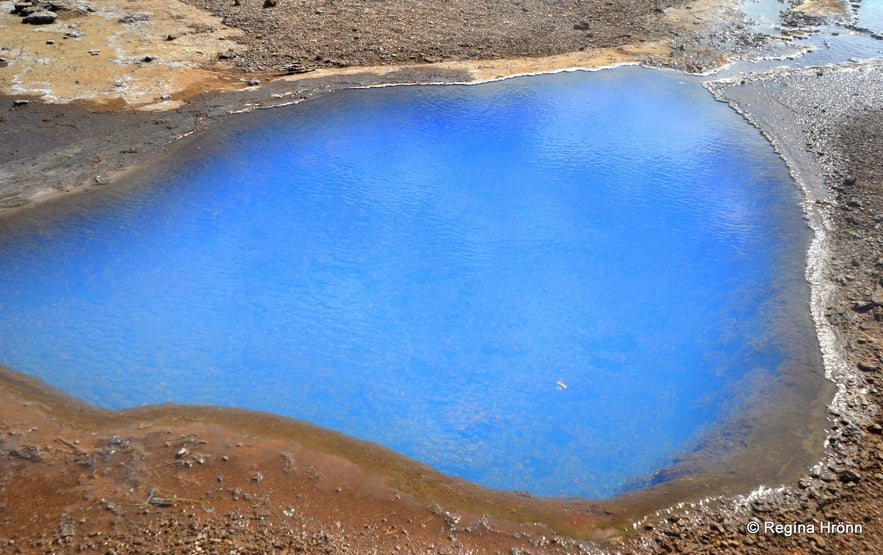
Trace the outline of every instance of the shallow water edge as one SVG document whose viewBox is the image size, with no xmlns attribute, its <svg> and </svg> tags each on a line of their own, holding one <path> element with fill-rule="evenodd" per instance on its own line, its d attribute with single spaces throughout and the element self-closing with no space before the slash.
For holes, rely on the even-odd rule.
<svg viewBox="0 0 883 555">
<path fill-rule="evenodd" d="M 574 499 L 535 498 L 526 493 L 494 491 L 440 473 L 423 464 L 371 442 L 362 441 L 302 421 L 270 414 L 234 408 L 179 405 L 156 405 L 117 411 L 99 409 L 48 386 L 40 380 L 0 366 L 0 390 L 20 401 L 29 411 L 40 415 L 28 417 L 35 423 L 48 416 L 60 427 L 59 438 L 88 434 L 102 438 L 121 437 L 134 444 L 149 443 L 151 434 L 161 430 L 173 435 L 200 434 L 206 426 L 222 428 L 228 446 L 242 438 L 279 441 L 325 457 L 314 469 L 322 475 L 337 475 L 340 466 L 356 465 L 359 469 L 397 491 L 400 496 L 407 495 L 424 507 L 437 506 L 460 515 L 487 515 L 504 526 L 517 527 L 522 523 L 540 523 L 563 537 L 600 541 L 622 534 L 631 523 L 663 508 L 715 494 L 746 492 L 744 480 L 734 478 L 729 471 L 719 474 L 698 474 L 675 478 L 664 483 L 604 501 L 589 501 Z"/>
<path fill-rule="evenodd" d="M 685 455 L 672 467 L 649 479 L 646 483 L 663 482 L 648 488 L 627 494 L 612 504 L 619 509 L 610 512 L 620 515 L 616 523 L 609 522 L 604 528 L 621 527 L 627 522 L 670 504 L 672 500 L 696 499 L 710 495 L 745 491 L 769 480 L 770 476 L 785 479 L 797 476 L 806 462 L 814 457 L 820 446 L 810 438 L 818 436 L 816 429 L 794 442 L 787 430 L 764 430 L 756 423 L 769 420 L 771 407 L 763 405 L 724 427 L 707 435 L 703 451 Z M 568 505 L 570 512 L 577 507 L 593 507 L 594 503 L 528 499 L 523 496 L 493 492 L 436 474 L 434 480 L 427 480 L 424 472 L 417 472 L 408 464 L 395 464 L 393 469 L 383 465 L 377 466 L 361 447 L 352 448 L 336 442 L 336 450 L 358 456 L 359 465 L 389 476 L 422 499 L 459 507 L 469 511 L 509 517 L 521 521 L 536 521 L 545 522 L 569 535 L 584 537 L 588 529 L 598 528 L 595 522 L 576 529 L 564 524 L 556 514 L 561 503 Z M 41 218 L 52 212 L 52 207 L 47 205 L 34 210 L 34 217 Z M 818 407 L 819 403 L 811 398 L 799 403 L 782 403 L 791 406 Z M 803 455 L 781 461 L 780 452 L 804 451 Z M 742 442 L 754 447 L 744 452 L 731 448 L 734 442 Z M 746 422 L 755 422 L 751 428 L 755 431 L 747 437 L 741 429 Z M 248 419 L 230 416 L 229 420 L 238 424 Z M 802 421 L 803 417 L 780 417 L 779 422 L 791 419 Z M 458 491 L 455 495 L 440 496 L 440 492 Z M 789 381 L 798 382 L 797 374 Z M 352 440 L 359 447 L 365 443 Z M 607 507 L 607 501 L 596 505 Z M 706 459 L 713 453 L 711 463 Z M 386 455 L 378 458 L 386 461 Z M 812 397 L 814 392 L 805 392 Z"/>
<path fill-rule="evenodd" d="M 741 398 L 740 391 L 757 389 L 757 384 L 764 380 L 763 371 L 756 369 L 752 376 L 740 378 L 739 385 L 731 385 L 729 390 L 722 397 L 728 399 L 726 403 L 728 411 L 736 415 L 729 423 L 719 426 L 709 434 L 705 434 L 699 441 L 688 447 L 689 452 L 679 457 L 676 465 L 650 476 L 640 476 L 644 473 L 659 467 L 643 467 L 639 470 L 625 471 L 632 464 L 631 459 L 620 464 L 613 464 L 613 472 L 624 472 L 636 479 L 628 485 L 632 488 L 638 487 L 666 481 L 675 476 L 691 474 L 709 474 L 709 467 L 717 468 L 716 472 L 733 472 L 737 477 L 744 476 L 752 480 L 762 479 L 764 472 L 771 472 L 771 468 L 777 473 L 788 472 L 787 463 L 785 469 L 780 469 L 779 466 L 791 460 L 791 466 L 799 464 L 801 460 L 809 460 L 813 455 L 796 455 L 805 449 L 803 442 L 799 437 L 803 432 L 803 425 L 798 432 L 796 425 L 794 432 L 788 433 L 786 422 L 819 422 L 823 420 L 801 412 L 806 407 L 817 406 L 816 399 L 813 392 L 809 390 L 804 391 L 802 387 L 794 384 L 821 382 L 821 375 L 820 364 L 816 356 L 814 360 L 812 353 L 819 351 L 813 340 L 809 340 L 812 336 L 812 326 L 807 315 L 804 314 L 807 294 L 801 285 L 804 262 L 803 257 L 798 254 L 803 250 L 803 242 L 809 240 L 803 236 L 808 234 L 801 222 L 797 208 L 797 193 L 793 191 L 781 164 L 772 164 L 779 169 L 775 171 L 777 186 L 769 189 L 777 191 L 782 190 L 787 200 L 777 211 L 778 216 L 773 217 L 777 221 L 788 222 L 788 229 L 794 229 L 795 236 L 800 236 L 799 244 L 785 249 L 787 253 L 780 253 L 776 256 L 783 259 L 782 271 L 786 277 L 781 285 L 774 287 L 774 290 L 792 289 L 790 284 L 794 284 L 795 290 L 793 295 L 789 294 L 782 297 L 764 309 L 765 320 L 770 323 L 770 334 L 775 328 L 775 343 L 781 345 L 788 345 L 788 351 L 795 353 L 793 358 L 788 356 L 789 364 L 779 369 L 783 375 L 782 381 L 788 384 L 776 392 L 766 391 L 767 396 L 775 399 L 775 403 L 771 408 L 769 401 L 763 399 L 761 395 L 754 399 L 748 399 L 744 406 L 737 405 L 733 400 Z M 90 376 L 84 376 L 82 381 L 71 381 L 77 372 L 76 367 L 68 367 L 60 360 L 49 367 L 45 367 L 38 359 L 34 359 L 26 353 L 32 350 L 27 347 L 27 343 L 21 344 L 14 338 L 22 335 L 15 332 L 16 324 L 12 323 L 9 329 L 9 336 L 10 353 L 18 353 L 10 356 L 9 361 L 21 359 L 22 368 L 34 368 L 35 374 L 47 376 L 49 382 L 55 384 L 69 383 L 68 390 L 74 392 L 81 392 L 84 399 L 96 399 L 102 406 L 110 408 L 118 408 L 152 402 L 160 402 L 166 400 L 172 400 L 178 402 L 185 402 L 210 404 L 214 403 L 247 407 L 296 416 L 303 414 L 311 414 L 316 411 L 300 410 L 296 408 L 297 404 L 307 402 L 302 396 L 297 393 L 300 389 L 291 391 L 289 396 L 300 401 L 294 401 L 295 405 L 289 406 L 283 402 L 269 401 L 274 398 L 271 392 L 268 396 L 267 390 L 256 387 L 256 393 L 247 393 L 251 388 L 245 387 L 240 394 L 230 393 L 223 394 L 213 383 L 204 388 L 200 387 L 198 377 L 206 373 L 204 369 L 227 367 L 225 361 L 221 360 L 211 362 L 203 357 L 196 357 L 195 362 L 189 363 L 195 365 L 192 371 L 184 371 L 188 363 L 177 364 L 173 361 L 159 358 L 155 360 L 163 360 L 162 364 L 164 368 L 168 366 L 173 374 L 177 372 L 180 377 L 181 382 L 177 388 L 170 389 L 167 382 L 168 378 L 153 374 L 153 355 L 147 354 L 149 359 L 146 363 L 143 356 L 151 351 L 150 344 L 143 344 L 136 351 L 136 357 L 131 360 L 130 364 L 137 368 L 143 367 L 148 370 L 145 376 L 146 383 L 144 391 L 151 391 L 151 394 L 141 393 L 125 388 L 121 383 L 119 389 L 105 385 L 103 388 L 95 382 L 95 378 Z M 680 79 L 659 75 L 647 70 L 630 69 L 622 69 L 603 75 L 586 74 L 580 75 L 561 75 L 553 78 L 539 79 L 529 79 L 505 85 L 494 85 L 491 89 L 485 88 L 473 92 L 481 97 L 482 91 L 497 90 L 507 90 L 512 86 L 526 86 L 530 83 L 536 84 L 548 82 L 549 86 L 553 86 L 569 83 L 568 88 L 580 83 L 590 84 L 600 81 L 600 83 L 619 82 L 625 79 L 624 83 L 632 83 L 631 79 L 639 79 L 646 83 L 655 83 L 660 80 L 661 90 L 668 90 L 667 87 L 673 87 L 672 93 L 676 90 L 681 92 L 677 93 L 678 98 L 681 94 L 695 95 L 694 101 L 702 100 L 702 106 L 710 108 L 711 112 L 718 115 L 712 121 L 719 117 L 721 122 L 725 121 L 735 125 L 732 136 L 745 137 L 733 145 L 740 144 L 744 140 L 754 148 L 758 149 L 758 159 L 769 160 L 774 159 L 770 151 L 763 148 L 765 145 L 751 128 L 744 124 L 725 107 L 712 101 L 701 88 L 693 84 L 687 91 L 687 86 Z M 134 183 L 138 181 L 137 177 L 133 176 L 133 186 L 121 183 L 114 188 L 83 195 L 76 198 L 77 202 L 61 202 L 57 204 L 43 206 L 33 210 L 29 214 L 29 218 L 18 218 L 6 221 L 10 226 L 22 220 L 30 220 L 35 222 L 41 235 L 48 234 L 56 235 L 52 230 L 52 222 L 61 222 L 60 225 L 64 226 L 64 221 L 73 214 L 81 212 L 83 216 L 91 221 L 94 214 L 98 218 L 106 209 L 100 207 L 106 204 L 98 199 L 108 198 L 107 210 L 111 210 L 110 206 L 117 206 L 115 198 L 127 203 L 113 211 L 123 214 L 121 222 L 130 221 L 134 222 L 143 219 L 130 212 L 130 205 L 124 199 L 130 198 L 125 190 L 135 187 Z M 366 94 L 368 99 L 389 98 L 391 94 L 396 98 L 410 98 L 414 96 L 422 99 L 421 95 L 427 94 L 432 96 L 448 94 L 467 94 L 468 88 L 458 87 L 449 91 L 462 91 L 449 93 L 439 90 L 425 88 L 412 91 L 404 89 L 358 93 L 337 97 L 333 106 L 346 106 L 345 99 L 363 98 Z M 195 160 L 211 159 L 212 153 L 216 145 L 223 149 L 229 148 L 228 144 L 230 140 L 227 136 L 230 132 L 231 126 L 224 126 L 225 131 L 220 131 L 216 137 L 211 133 L 206 134 L 189 149 L 180 154 L 190 160 L 192 156 Z M 98 277 L 111 269 L 99 270 L 104 265 L 99 261 L 105 258 L 104 254 L 98 255 L 105 252 L 102 241 L 96 239 L 93 247 L 83 245 L 81 241 L 76 241 L 64 250 L 69 253 L 62 258 L 68 258 L 71 253 L 83 253 L 77 255 L 77 259 L 93 260 L 98 265 L 90 270 L 83 269 L 89 273 L 94 272 L 98 283 L 105 283 Z M 349 432 L 358 437 L 375 439 L 388 446 L 400 446 L 401 452 L 411 454 L 413 450 L 409 451 L 407 440 L 396 438 L 407 435 L 407 431 L 392 437 L 388 435 L 378 435 L 373 428 L 359 425 L 345 427 L 341 424 L 336 425 L 328 424 L 336 429 L 343 430 L 353 430 Z M 59 343 L 68 345 L 65 349 L 70 357 L 76 356 L 82 360 L 94 360 L 89 351 L 81 353 L 79 345 L 83 343 L 81 333 L 88 334 L 89 327 L 81 328 L 82 324 L 74 326 L 82 331 L 71 332 L 69 328 L 63 326 L 58 331 L 58 337 Z M 178 232 L 182 232 L 189 228 L 190 217 L 178 212 L 174 207 L 179 206 L 179 201 L 184 197 L 178 197 L 177 188 L 170 188 L 169 194 L 173 195 L 165 208 L 159 207 L 159 211 L 148 219 L 157 218 L 157 221 L 165 221 L 175 213 L 180 214 L 173 219 L 180 221 L 174 228 Z M 238 117 L 232 123 L 232 129 L 238 129 L 253 126 L 255 121 L 266 121 L 270 118 L 279 117 L 289 114 L 297 121 L 303 118 L 296 114 L 310 114 L 311 107 L 285 109 L 276 115 L 269 113 Z M 665 405 L 656 406 L 651 404 L 643 411 L 634 419 L 625 418 L 625 422 L 631 422 L 636 435 L 645 433 L 643 427 L 654 427 L 654 415 L 658 413 L 666 414 Z M 737 470 L 737 465 L 734 461 L 740 457 L 741 449 L 740 445 L 744 443 L 749 445 L 760 454 L 749 458 L 752 459 L 768 461 L 761 465 L 745 465 Z M 176 266 L 162 270 L 150 270 L 158 271 L 157 276 L 163 275 L 163 272 L 181 272 L 190 275 L 192 279 L 204 284 L 212 283 L 211 279 L 205 276 L 196 269 L 190 267 L 185 263 L 181 266 Z M 239 192 L 230 197 L 227 193 L 222 193 L 222 197 L 226 199 L 221 205 L 217 205 L 217 200 L 212 200 L 199 191 L 198 198 L 204 201 L 202 207 L 196 207 L 196 212 L 208 208 L 213 211 L 211 207 L 219 208 L 223 213 L 229 202 L 239 198 Z M 52 278 L 45 282 L 49 299 L 57 298 L 48 290 L 55 289 L 55 282 L 66 283 L 79 292 L 77 273 L 69 279 L 59 276 Z M 111 349 L 108 359 L 103 355 L 94 361 L 96 371 L 104 367 L 102 360 L 116 361 L 110 363 L 124 374 L 127 365 L 117 359 L 115 350 Z M 94 324 L 97 333 L 104 337 L 114 338 L 110 345 L 114 345 L 118 349 L 129 343 L 117 344 L 119 337 L 115 331 L 105 329 L 100 332 L 102 317 L 98 317 Z M 147 338 L 153 337 L 162 345 L 169 344 L 167 334 L 151 335 L 153 328 L 139 329 L 138 336 L 143 336 L 142 342 L 151 340 Z M 538 481 L 535 485 L 532 480 L 528 479 L 507 487 L 514 489 L 523 489 L 532 491 L 536 493 L 542 490 L 532 489 L 542 487 Z M 654 384 L 660 375 L 665 375 L 669 370 L 662 370 L 639 381 L 636 384 L 646 383 Z M 148 188 L 142 193 L 140 187 L 132 190 L 133 199 L 146 198 L 152 198 L 153 194 L 147 193 Z M 38 288 L 33 294 L 24 293 L 30 287 L 24 287 L 21 293 L 16 293 L 26 298 L 39 298 L 46 295 L 38 292 L 43 290 Z M 248 142 L 245 135 L 239 135 L 237 130 L 234 150 L 238 150 Z M 160 302 L 156 306 L 144 308 L 151 314 L 155 314 L 159 321 L 167 321 L 168 316 L 162 316 L 152 310 L 164 305 Z M 603 457 L 603 452 L 585 452 L 583 458 L 588 461 Z M 194 400 L 188 401 L 188 397 L 181 395 L 182 388 L 188 389 L 196 387 Z M 9 282 L 11 289 L 18 291 L 21 284 L 16 283 L 16 278 L 13 274 L 5 277 Z M 179 245 L 190 244 L 186 233 L 182 233 L 174 242 Z M 108 282 L 106 290 L 117 299 L 117 303 L 122 303 L 122 298 L 111 292 L 117 289 L 113 286 L 113 282 Z M 589 491 L 588 489 L 580 490 L 561 488 L 561 493 L 565 495 L 576 495 L 576 492 Z M 718 207 L 719 200 L 713 196 L 700 203 Z M 486 443 L 493 453 L 501 452 L 499 446 L 489 439 Z M 617 346 L 615 338 L 611 338 L 609 344 L 606 348 L 629 349 L 626 345 Z M 105 318 L 113 312 L 108 306 L 107 311 L 95 307 L 96 314 L 105 314 Z M 653 368 L 667 369 L 665 363 L 660 362 L 659 366 L 652 362 L 648 367 L 648 371 Z M 632 365 L 638 364 L 647 365 L 637 354 L 633 359 Z M 235 342 L 231 342 L 232 349 L 241 348 L 249 343 Z M 140 256 L 144 257 L 145 264 L 151 264 L 147 260 L 153 260 L 152 256 L 143 251 Z M 250 201 L 251 196 L 247 195 L 240 200 L 244 202 L 243 206 L 251 206 Z M 446 398 L 446 402 L 458 407 L 459 399 Z M 9 299 L 9 310 L 20 304 L 13 300 L 14 296 Z M 321 406 L 322 400 L 321 393 L 317 391 L 316 405 Z M 545 440 L 546 436 L 544 433 L 541 437 L 531 440 L 531 444 Z M 619 199 L 620 195 L 611 190 L 604 195 L 610 195 L 614 198 Z M 73 313 L 64 320 L 79 321 L 78 317 Z M 597 412 L 590 409 L 582 408 L 588 411 L 586 415 L 588 421 L 592 414 Z M 165 199 L 164 188 L 156 187 L 156 194 L 162 194 Z M 43 279 L 35 274 L 33 282 L 44 283 Z M 458 367 L 467 362 L 462 361 L 455 363 L 443 363 Z M 577 472 L 575 480 L 584 478 L 585 470 L 581 473 Z M 216 400 L 212 400 L 212 395 L 207 391 L 213 391 L 215 395 L 222 395 Z M 269 238 L 258 239 L 258 243 L 265 242 L 270 246 Z M 531 389 L 542 389 L 542 383 L 534 384 Z M 130 329 L 126 324 L 121 326 L 114 326 L 114 329 Z M 655 426 L 656 433 L 660 433 L 662 422 Z M 55 275 L 56 269 L 46 268 L 50 275 Z M 289 359 L 279 358 L 279 360 L 287 360 L 289 365 L 298 363 Z M 722 354 L 721 365 L 730 359 Z M 761 367 L 767 367 L 763 360 L 755 363 Z M 709 260 L 718 260 L 712 253 L 708 253 Z M 106 380 L 111 384 L 115 377 L 108 375 Z M 260 359 L 260 349 L 256 349 L 254 356 Z M 702 267 L 696 267 L 695 272 L 706 272 Z M 409 391 L 409 398 L 416 394 L 418 390 Z M 70 208 L 72 214 L 64 213 L 64 207 Z M 35 330 L 35 337 L 40 337 L 43 332 Z M 421 460 L 433 461 L 437 464 L 438 459 L 429 458 Z M 99 258 L 94 258 L 88 254 L 91 250 Z M 542 422 L 541 416 L 537 415 L 534 421 Z M 632 198 L 629 203 L 638 201 L 627 194 L 626 198 Z M 164 293 L 161 288 L 158 299 L 163 298 Z M 319 102 L 314 106 L 324 106 L 329 104 Z M 94 348 L 98 349 L 104 343 L 98 342 Z M 347 365 L 335 362 L 335 366 L 345 367 Z M 772 426 L 772 422 L 782 423 L 781 426 Z M 56 356 L 46 351 L 43 356 Z M 609 429 L 618 429 L 615 422 Z M 673 338 L 668 340 L 678 343 L 679 339 Z M 607 425 L 596 429 L 603 430 L 608 429 Z M 585 388 L 579 388 L 571 391 L 580 392 Z M 762 390 L 770 390 L 769 386 L 763 386 Z M 703 191 L 704 187 L 697 185 L 698 190 Z M 284 323 L 284 319 L 280 314 L 279 321 Z M 232 359 L 237 360 L 235 354 L 230 354 Z M 298 416 L 302 418 L 314 419 L 309 416 Z M 237 186 L 232 191 L 239 190 L 243 187 Z M 761 470 L 767 464 L 771 466 L 765 470 Z M 72 332 L 73 334 L 66 341 L 62 337 L 68 337 Z M 134 283 L 132 285 L 140 290 L 140 286 Z M 317 340 L 316 345 L 322 345 L 321 340 Z M 385 398 L 381 393 L 375 393 L 381 398 Z M 326 422 L 329 420 L 313 420 L 317 422 Z M 636 455 L 634 460 L 639 460 L 641 455 Z M 580 351 L 581 347 L 575 347 L 574 351 Z M 679 310 L 675 309 L 673 314 L 679 314 Z M 561 472 L 566 472 L 566 467 L 562 467 Z M 686 175 L 691 176 L 693 172 L 688 171 Z M 645 191 L 644 196 L 649 195 L 650 191 Z M 329 247 L 329 252 L 335 252 L 333 248 Z M 203 328 L 199 327 L 198 331 L 205 332 Z M 664 382 L 661 390 L 666 391 Z M 172 295 L 172 291 L 168 289 L 167 294 Z M 808 435 L 814 435 L 811 428 Z M 692 224 L 686 223 L 682 224 L 688 227 Z M 140 321 L 138 317 L 134 317 L 134 321 Z M 21 326 L 27 325 L 23 319 Z M 752 366 L 748 366 L 744 370 L 750 370 Z M 8 310 L 5 317 L 11 316 Z M 802 375 L 811 372 L 812 376 Z M 366 421 L 373 421 L 373 418 L 367 418 Z M 117 270 L 113 270 L 112 274 L 117 274 Z M 567 318 L 563 318 L 561 322 L 566 322 Z M 564 356 L 561 360 L 570 360 Z M 405 369 L 405 375 L 411 375 Z M 448 468 L 442 465 L 436 468 Z M 274 144 L 280 139 L 273 139 Z M 147 244 L 154 244 L 149 239 Z M 174 340 L 171 345 L 178 345 Z M 59 290 L 62 296 L 67 295 Z M 677 229 L 685 229 L 679 225 Z M 146 239 L 147 235 L 139 235 Z M 671 356 L 679 356 L 673 352 Z M 607 437 L 599 433 L 599 437 Z M 765 194 L 758 191 L 757 195 Z M 771 371 L 775 366 L 768 367 Z M 720 209 L 730 204 L 724 204 Z M 37 368 L 43 368 L 38 373 Z M 746 416 L 740 416 L 744 411 Z M 686 177 L 689 181 L 694 178 Z M 744 371 L 738 370 L 739 375 Z M 769 448 L 763 449 L 764 444 Z M 353 361 L 346 361 L 348 365 Z M 806 443 L 812 445 L 811 440 Z M 209 241 L 205 244 L 214 244 Z M 156 354 L 157 358 L 163 355 Z M 733 372 L 737 371 L 734 365 Z M 191 379 L 186 376 L 195 376 Z M 263 402 L 259 399 L 268 399 Z M 590 434 L 586 437 L 595 437 Z M 482 479 L 476 478 L 479 483 Z M 309 120 L 311 117 L 303 116 Z M 258 193 L 257 188 L 253 194 Z M 182 357 L 188 355 L 181 353 Z M 74 303 L 79 306 L 79 301 Z M 227 190 L 223 186 L 222 191 Z M 57 205 L 58 211 L 54 211 Z M 12 248 L 10 252 L 16 252 Z M 67 313 L 63 309 L 61 313 Z M 36 351 L 40 354 L 44 351 Z M 267 364 L 272 363 L 268 359 Z M 171 162 L 172 167 L 176 164 Z M 269 406 L 276 408 L 265 408 Z M 674 221 L 674 214 L 671 219 Z M 234 204 L 240 202 L 236 200 Z M 42 227 L 45 222 L 46 227 Z M 235 242 L 230 244 L 235 246 Z M 576 288 L 576 284 L 571 287 Z M 93 321 L 92 317 L 88 321 Z M 537 410 L 542 410 L 537 406 Z M 318 413 L 315 418 L 319 418 Z M 608 436 L 611 432 L 607 431 Z M 193 149 L 202 149 L 197 151 Z M 744 293 L 750 295 L 750 292 Z M 91 341 L 85 343 L 91 344 Z M 218 348 L 224 348 L 219 345 Z M 401 364 L 394 361 L 395 364 Z M 202 394 L 204 389 L 206 393 Z M 159 171 L 163 171 L 160 167 Z"/>
</svg>

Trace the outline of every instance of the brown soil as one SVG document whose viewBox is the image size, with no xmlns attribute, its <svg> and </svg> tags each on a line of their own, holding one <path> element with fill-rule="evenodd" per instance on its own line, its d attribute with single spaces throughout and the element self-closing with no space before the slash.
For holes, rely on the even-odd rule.
<svg viewBox="0 0 883 555">
<path fill-rule="evenodd" d="M 0 392 L 3 410 L 0 419 L 0 551 L 7 553 L 271 553 L 393 553 L 428 553 L 499 552 L 503 545 L 531 549 L 536 545 L 550 545 L 548 552 L 563 553 L 572 541 L 555 539 L 549 528 L 453 514 L 440 507 L 417 502 L 413 495 L 334 452 L 337 443 L 352 443 L 305 424 L 264 414 L 194 407 L 157 407 L 112 413 L 85 406 L 21 375 L 4 372 Z M 392 463 L 401 458 L 390 452 L 388 456 Z M 378 450 L 377 446 L 364 444 L 366 451 Z"/>
</svg>

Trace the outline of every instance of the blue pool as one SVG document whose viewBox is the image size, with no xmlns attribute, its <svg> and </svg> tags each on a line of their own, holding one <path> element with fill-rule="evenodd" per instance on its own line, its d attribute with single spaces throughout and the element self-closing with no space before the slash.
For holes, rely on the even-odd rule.
<svg viewBox="0 0 883 555">
<path fill-rule="evenodd" d="M 0 362 L 102 407 L 119 408 L 166 402 L 244 407 L 295 417 L 390 447 L 442 471 L 492 488 L 524 490 L 543 496 L 611 497 L 691 449 L 745 400 L 774 390 L 782 367 L 793 362 L 815 331 L 789 312 L 806 308 L 803 258 L 811 235 L 802 218 L 799 196 L 783 164 L 760 134 L 694 82 L 666 73 L 635 68 L 526 77 L 473 86 L 416 86 L 346 91 L 296 105 L 237 117 L 123 183 L 0 219 Z"/>
</svg>

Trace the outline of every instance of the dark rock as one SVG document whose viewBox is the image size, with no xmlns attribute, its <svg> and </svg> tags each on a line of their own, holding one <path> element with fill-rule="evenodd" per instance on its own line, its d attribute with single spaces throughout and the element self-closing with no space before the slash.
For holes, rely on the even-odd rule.
<svg viewBox="0 0 883 555">
<path fill-rule="evenodd" d="M 29 100 L 23 99 L 17 99 L 13 101 L 13 105 L 16 106 L 23 106 L 29 104 Z"/>
<path fill-rule="evenodd" d="M 11 457 L 18 458 L 35 462 L 42 462 L 42 458 L 40 454 L 40 448 L 33 445 L 25 445 L 21 450 L 15 449 L 11 450 L 6 454 Z"/>
<path fill-rule="evenodd" d="M 589 30 L 590 26 L 589 22 L 585 21 L 581 21 L 578 23 L 573 25 L 573 29 L 576 30 Z"/>
<path fill-rule="evenodd" d="M 31 2 L 16 2 L 13 9 L 12 14 L 25 14 L 25 10 L 31 8 L 35 8 Z"/>
<path fill-rule="evenodd" d="M 291 74 L 299 74 L 306 73 L 312 71 L 299 62 L 294 62 L 296 63 L 290 65 L 285 68 L 286 73 Z"/>
<path fill-rule="evenodd" d="M 840 476 L 841 480 L 845 483 L 849 483 L 858 482 L 861 480 L 861 475 L 857 472 L 850 469 L 846 469 L 848 470 L 843 471 Z"/>
<path fill-rule="evenodd" d="M 878 370 L 878 366 L 872 362 L 864 361 L 860 361 L 856 364 L 858 369 L 864 372 L 874 372 Z"/>
<path fill-rule="evenodd" d="M 56 20 L 57 16 L 54 12 L 48 11 L 37 11 L 23 18 L 21 22 L 28 24 L 48 24 L 52 23 Z"/>
<path fill-rule="evenodd" d="M 42 5 L 45 9 L 54 12 L 61 11 L 65 11 L 71 8 L 66 3 L 60 2 L 53 2 L 43 2 Z"/>
<path fill-rule="evenodd" d="M 278 2 L 278 0 L 264 0 L 263 7 L 266 8 L 271 8 L 277 6 Z"/>
</svg>

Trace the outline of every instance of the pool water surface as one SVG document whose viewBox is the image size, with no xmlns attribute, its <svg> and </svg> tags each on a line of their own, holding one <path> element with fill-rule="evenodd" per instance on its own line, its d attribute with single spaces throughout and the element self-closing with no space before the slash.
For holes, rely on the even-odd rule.
<svg viewBox="0 0 883 555">
<path fill-rule="evenodd" d="M 121 184 L 0 220 L 0 362 L 107 409 L 166 402 L 251 408 L 302 419 L 392 448 L 444 472 L 493 488 L 599 499 L 617 495 L 694 448 L 718 425 L 779 387 L 784 369 L 822 381 L 809 312 L 804 270 L 810 231 L 803 221 L 799 196 L 783 164 L 759 133 L 697 84 L 665 72 L 623 68 L 518 78 L 472 86 L 415 86 L 343 91 L 298 105 L 241 115 Z"/>
</svg>

